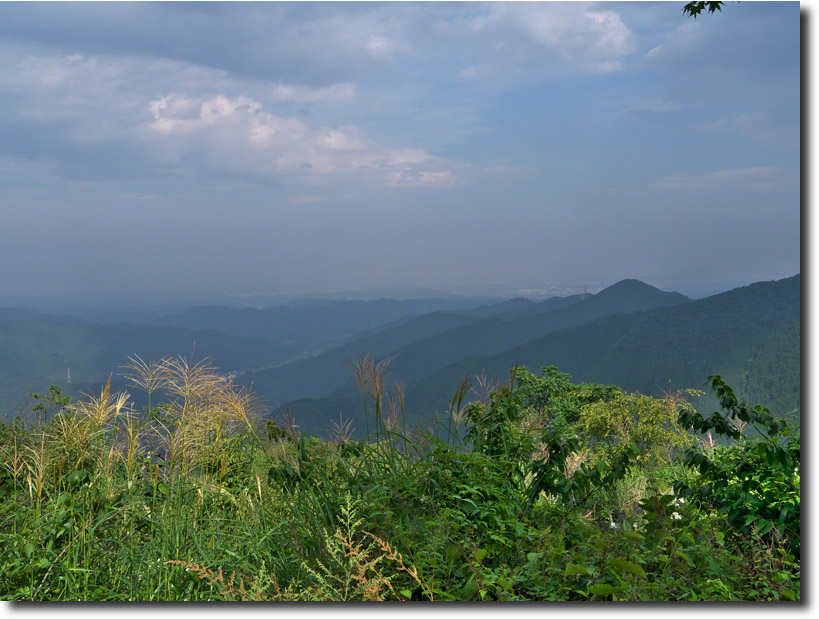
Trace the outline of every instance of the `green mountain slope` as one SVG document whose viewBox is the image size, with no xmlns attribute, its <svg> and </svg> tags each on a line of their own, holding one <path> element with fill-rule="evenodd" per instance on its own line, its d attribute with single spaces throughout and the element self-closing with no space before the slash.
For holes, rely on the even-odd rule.
<svg viewBox="0 0 819 619">
<path fill-rule="evenodd" d="M 701 386 L 708 375 L 719 374 L 745 398 L 765 403 L 781 414 L 793 416 L 793 410 L 799 406 L 800 377 L 800 279 L 798 275 L 784 280 L 756 284 L 685 304 L 627 315 L 607 317 L 580 327 L 558 331 L 491 357 L 461 361 L 423 383 L 412 386 L 412 398 L 408 389 L 408 400 L 421 407 L 444 401 L 444 383 L 455 384 L 467 373 L 485 372 L 502 376 L 516 363 L 536 369 L 544 365 L 556 365 L 579 381 L 615 384 L 625 389 L 655 395 L 664 390 Z"/>
<path fill-rule="evenodd" d="M 405 399 L 407 411 L 417 419 L 430 420 L 435 410 L 446 411 L 455 388 L 465 375 L 487 374 L 507 381 L 509 368 L 518 363 L 536 371 L 543 365 L 555 365 L 578 381 L 615 384 L 627 390 L 656 395 L 664 390 L 701 386 L 709 374 L 720 374 L 744 398 L 769 405 L 773 410 L 798 422 L 800 386 L 800 279 L 798 275 L 784 280 L 755 284 L 703 299 L 651 310 L 605 317 L 577 327 L 561 329 L 494 355 L 465 358 L 408 385 Z M 354 419 L 356 427 L 363 428 L 361 397 L 335 397 L 323 399 L 292 402 L 285 406 L 303 427 L 319 432 L 340 414 Z M 392 369 L 390 374 L 400 379 L 400 373 Z"/>
<path fill-rule="evenodd" d="M 464 357 L 494 354 L 559 329 L 584 324 L 603 316 L 648 309 L 687 302 L 688 298 L 676 293 L 665 292 L 635 280 L 625 280 L 613 285 L 596 294 L 585 298 L 576 295 L 577 301 L 564 306 L 541 305 L 546 311 L 525 317 L 509 320 L 494 318 L 457 328 L 437 336 L 425 339 L 393 352 L 390 356 L 393 372 L 407 382 L 415 381 Z"/>
<path fill-rule="evenodd" d="M 578 294 L 568 298 L 557 298 L 535 305 L 541 311 L 533 315 L 531 305 L 508 302 L 482 308 L 479 313 L 495 310 L 499 316 L 482 319 L 442 314 L 416 318 L 370 338 L 364 338 L 327 352 L 319 357 L 241 376 L 242 384 L 252 385 L 257 394 L 273 406 L 301 398 L 327 396 L 336 398 L 356 395 L 357 391 L 350 378 L 350 373 L 344 363 L 354 361 L 363 351 L 391 359 L 392 374 L 409 384 L 465 357 L 496 353 L 559 328 L 585 323 L 598 317 L 635 309 L 646 309 L 689 300 L 681 294 L 664 292 L 635 280 L 626 280 L 586 298 Z M 527 314 L 518 318 L 521 307 Z M 511 310 L 512 319 L 505 319 Z"/>
<path fill-rule="evenodd" d="M 311 358 L 295 361 L 276 368 L 244 373 L 237 378 L 237 382 L 252 387 L 255 393 L 274 406 L 292 400 L 326 394 L 338 389 L 343 389 L 351 384 L 350 371 L 346 364 L 355 360 L 363 353 L 370 353 L 381 356 L 419 339 L 423 339 L 479 320 L 465 315 L 438 312 L 434 312 L 410 320 L 383 332 L 364 337 Z"/>
</svg>

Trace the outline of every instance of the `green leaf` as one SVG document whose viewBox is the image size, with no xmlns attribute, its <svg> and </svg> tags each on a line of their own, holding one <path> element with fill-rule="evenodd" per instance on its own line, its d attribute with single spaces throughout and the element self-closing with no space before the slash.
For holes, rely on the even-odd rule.
<svg viewBox="0 0 819 619">
<path fill-rule="evenodd" d="M 456 545 L 452 544 L 446 547 L 446 554 L 447 560 L 451 562 L 455 560 L 458 556 L 460 552 L 460 547 Z"/>
<path fill-rule="evenodd" d="M 588 586 L 588 590 L 591 594 L 599 597 L 601 596 L 612 595 L 618 592 L 618 588 L 606 583 L 602 583 L 600 584 L 594 584 Z"/>
<path fill-rule="evenodd" d="M 25 556 L 30 559 L 34 551 L 34 544 L 30 542 L 26 544 L 25 545 L 23 549 Z"/>
<path fill-rule="evenodd" d="M 586 566 L 572 563 L 567 563 L 564 573 L 564 576 L 579 575 L 586 575 L 590 577 L 591 573 Z"/>
<path fill-rule="evenodd" d="M 689 566 L 693 567 L 695 566 L 694 564 L 688 555 L 682 551 L 676 549 L 675 554 L 684 560 Z"/>
<path fill-rule="evenodd" d="M 647 579 L 647 575 L 641 566 L 631 561 L 621 558 L 614 558 L 607 563 L 609 567 L 617 568 Z"/>
<path fill-rule="evenodd" d="M 769 520 L 765 519 L 760 519 L 760 520 L 757 526 L 757 531 L 758 535 L 764 535 L 770 531 L 773 527 L 773 523 Z"/>
</svg>

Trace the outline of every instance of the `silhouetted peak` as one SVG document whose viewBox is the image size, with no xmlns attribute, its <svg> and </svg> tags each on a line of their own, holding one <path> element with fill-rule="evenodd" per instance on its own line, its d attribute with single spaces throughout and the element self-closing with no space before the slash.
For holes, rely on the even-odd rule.
<svg viewBox="0 0 819 619">
<path fill-rule="evenodd" d="M 608 287 L 586 300 L 585 303 L 590 303 L 595 306 L 602 304 L 609 308 L 616 308 L 620 311 L 638 311 L 690 301 L 688 297 L 676 292 L 666 292 L 636 279 L 625 279 Z"/>
</svg>

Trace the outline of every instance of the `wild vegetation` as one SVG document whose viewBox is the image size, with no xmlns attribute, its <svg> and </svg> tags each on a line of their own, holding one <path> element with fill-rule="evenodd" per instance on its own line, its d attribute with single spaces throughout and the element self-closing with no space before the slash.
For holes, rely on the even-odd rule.
<svg viewBox="0 0 819 619">
<path fill-rule="evenodd" d="M 18 422 L 0 427 L 0 598 L 7 600 L 760 600 L 800 600 L 800 436 L 763 407 L 742 403 L 718 375 L 708 378 L 722 410 L 706 416 L 696 412 L 682 391 L 654 399 L 610 385 L 575 384 L 555 367 L 545 367 L 539 376 L 517 366 L 504 384 L 465 379 L 456 390 L 448 414 L 427 430 L 408 424 L 401 387 L 388 389 L 385 363 L 363 354 L 352 366 L 365 411 L 367 440 L 354 440 L 350 422 L 339 418 L 329 441 L 300 434 L 292 418 L 277 423 L 259 416 L 255 398 L 207 365 L 173 357 L 152 362 L 133 357 L 125 371 L 132 389 L 143 391 L 148 405 L 137 411 L 127 393 L 115 393 L 109 384 L 72 404 L 56 388 L 38 401 L 55 412 L 30 426 Z"/>
</svg>

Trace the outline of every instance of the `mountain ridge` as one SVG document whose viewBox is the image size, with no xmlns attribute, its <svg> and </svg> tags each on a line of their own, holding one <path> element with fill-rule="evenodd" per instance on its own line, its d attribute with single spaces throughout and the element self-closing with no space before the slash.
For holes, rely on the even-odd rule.
<svg viewBox="0 0 819 619">
<path fill-rule="evenodd" d="M 452 394 L 465 375 L 485 374 L 508 380 L 509 369 L 519 363 L 536 372 L 541 366 L 554 365 L 573 376 L 573 380 L 617 385 L 626 390 L 661 396 L 665 389 L 700 388 L 709 374 L 720 374 L 744 398 L 770 405 L 775 412 L 786 415 L 797 422 L 800 397 L 800 324 L 801 276 L 757 283 L 701 299 L 650 310 L 606 316 L 582 325 L 560 329 L 494 355 L 463 358 L 418 380 L 408 383 L 405 389 L 405 407 L 419 419 L 429 419 L 435 410 L 447 411 Z M 359 428 L 361 399 L 335 393 L 323 398 L 297 400 L 284 405 L 303 425 L 316 431 L 325 424 L 321 411 L 331 411 L 331 417 L 337 419 L 339 412 L 353 419 Z M 706 398 L 703 405 L 710 405 L 712 401 Z"/>
<path fill-rule="evenodd" d="M 668 293 L 643 283 L 636 298 L 629 297 L 626 288 L 636 289 L 630 284 L 622 285 L 618 283 L 594 295 L 576 295 L 539 306 L 540 312 L 527 313 L 521 317 L 505 318 L 502 314 L 475 321 L 467 321 L 448 330 L 440 330 L 425 337 L 418 337 L 402 346 L 390 350 L 379 344 L 372 347 L 371 351 L 390 360 L 392 371 L 408 384 L 421 378 L 462 358 L 497 353 L 559 328 L 581 324 L 605 315 L 638 309 L 648 309 L 670 303 L 689 301 L 687 297 L 674 293 Z M 275 406 L 291 400 L 317 396 L 340 397 L 355 394 L 348 372 L 341 362 L 342 353 L 336 348 L 314 358 L 259 372 L 249 373 L 241 377 L 242 384 L 252 384 L 258 395 Z M 351 362 L 362 352 L 369 352 L 365 340 L 346 344 L 346 361 Z M 410 329 L 411 322 L 399 328 Z"/>
</svg>

